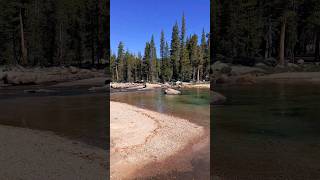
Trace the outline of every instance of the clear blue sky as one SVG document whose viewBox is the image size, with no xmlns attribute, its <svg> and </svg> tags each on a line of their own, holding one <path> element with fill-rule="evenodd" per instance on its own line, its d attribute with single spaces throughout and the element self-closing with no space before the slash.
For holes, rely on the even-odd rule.
<svg viewBox="0 0 320 180">
<path fill-rule="evenodd" d="M 116 53 L 119 42 L 124 41 L 125 49 L 129 49 L 129 51 L 137 54 L 140 50 L 143 56 L 145 43 L 151 39 L 153 33 L 159 57 L 159 45 L 161 29 L 164 30 L 166 39 L 170 45 L 172 29 L 175 22 L 178 21 L 179 29 L 181 28 L 181 20 L 183 12 L 184 12 L 186 19 L 186 25 L 187 35 L 195 33 L 201 36 L 202 29 L 204 28 L 206 33 L 210 31 L 210 0 L 111 0 L 110 9 L 110 14 L 111 18 L 110 27 L 111 49 L 113 53 Z"/>
</svg>

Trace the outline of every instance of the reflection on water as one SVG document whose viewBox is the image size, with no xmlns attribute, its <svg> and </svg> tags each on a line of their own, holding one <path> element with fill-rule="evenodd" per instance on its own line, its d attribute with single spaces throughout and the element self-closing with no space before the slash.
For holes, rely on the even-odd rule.
<svg viewBox="0 0 320 180">
<path fill-rule="evenodd" d="M 60 135 L 79 140 L 102 148 L 107 149 L 107 129 L 109 129 L 108 119 L 109 115 L 108 98 L 106 93 L 88 93 L 86 88 L 81 91 L 86 92 L 88 94 L 80 93 L 77 94 L 79 95 L 71 95 L 71 91 L 74 94 L 79 90 L 70 90 L 70 94 L 62 93 L 53 93 L 56 95 L 40 94 L 27 95 L 23 93 L 23 89 L 15 88 L 17 89 L 6 90 L 0 91 L 0 124 L 43 130 L 47 130 L 52 131 Z"/>
<path fill-rule="evenodd" d="M 210 123 L 210 107 L 209 103 L 210 101 L 210 97 L 209 90 L 199 89 L 195 89 L 191 90 L 190 89 L 186 90 L 182 90 L 182 95 L 165 95 L 162 90 L 149 91 L 145 92 L 116 93 L 111 95 L 111 100 L 116 101 L 122 102 L 134 105 L 140 107 L 150 109 L 158 112 L 176 116 L 183 118 L 200 125 L 205 127 L 209 127 Z"/>
<path fill-rule="evenodd" d="M 212 117 L 212 122 L 215 154 L 214 158 L 214 171 L 216 175 L 231 177 L 237 176 L 244 177 L 252 175 L 252 177 L 263 177 L 266 179 L 272 177 L 284 177 L 292 179 L 307 178 L 320 179 L 320 162 L 319 158 L 314 158 L 320 156 L 320 121 L 319 117 L 320 107 L 320 85 L 306 84 L 258 84 L 253 86 L 237 86 L 217 87 L 215 90 L 225 95 L 228 99 L 227 105 L 221 106 L 215 106 L 211 108 Z M 246 166 L 242 166 L 245 161 Z"/>
</svg>

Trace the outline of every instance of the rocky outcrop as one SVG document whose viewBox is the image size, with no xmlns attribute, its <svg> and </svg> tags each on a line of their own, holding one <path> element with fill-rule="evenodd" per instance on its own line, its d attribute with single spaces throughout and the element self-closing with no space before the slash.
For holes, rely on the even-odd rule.
<svg viewBox="0 0 320 180">
<path fill-rule="evenodd" d="M 170 88 L 169 88 L 165 90 L 165 94 L 170 95 L 179 95 L 182 93 L 180 91 Z"/>
<path fill-rule="evenodd" d="M 256 79 L 253 75 L 247 74 L 249 75 L 242 75 L 235 78 L 235 83 L 238 84 L 252 84 L 256 83 Z"/>
<path fill-rule="evenodd" d="M 62 67 L 58 67 L 42 68 L 36 67 L 38 68 L 25 68 L 18 66 L 20 67 L 8 67 L 0 72 L 0 80 L 7 84 L 15 85 L 36 84 L 40 84 L 56 82 L 64 82 L 85 79 L 99 77 L 103 77 L 104 73 L 101 71 L 97 71 L 85 69 L 81 69 L 74 67 L 68 67 L 70 68 Z"/>
</svg>

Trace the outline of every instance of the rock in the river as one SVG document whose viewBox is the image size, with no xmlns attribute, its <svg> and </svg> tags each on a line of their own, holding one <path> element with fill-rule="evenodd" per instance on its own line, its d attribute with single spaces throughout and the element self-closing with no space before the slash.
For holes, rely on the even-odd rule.
<svg viewBox="0 0 320 180">
<path fill-rule="evenodd" d="M 213 92 L 212 97 L 212 99 L 211 104 L 215 105 L 219 105 L 225 103 L 226 99 L 227 98 L 219 93 L 215 92 Z"/>
<path fill-rule="evenodd" d="M 87 90 L 91 91 L 96 91 L 107 90 L 111 87 L 108 85 L 104 85 L 106 86 L 98 87 L 92 87 Z"/>
<path fill-rule="evenodd" d="M 182 93 L 180 91 L 170 88 L 169 88 L 165 90 L 165 94 L 170 95 L 179 95 Z"/>
</svg>

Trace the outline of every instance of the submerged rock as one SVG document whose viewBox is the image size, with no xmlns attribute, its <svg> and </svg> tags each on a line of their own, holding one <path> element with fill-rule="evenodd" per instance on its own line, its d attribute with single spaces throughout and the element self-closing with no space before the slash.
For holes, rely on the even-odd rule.
<svg viewBox="0 0 320 180">
<path fill-rule="evenodd" d="M 92 87 L 87 90 L 91 91 L 98 91 L 103 90 L 107 90 L 111 87 L 108 85 L 104 85 L 106 86 L 98 87 Z"/>
<path fill-rule="evenodd" d="M 170 88 L 169 88 L 165 90 L 165 94 L 170 95 L 179 95 L 182 93 L 180 91 Z"/>
<path fill-rule="evenodd" d="M 213 92 L 212 97 L 212 99 L 211 104 L 215 105 L 219 105 L 225 103 L 226 101 L 226 97 L 219 93 L 215 92 Z"/>
</svg>

